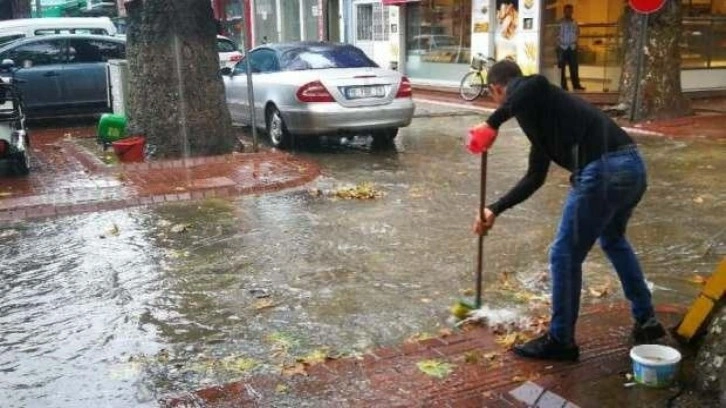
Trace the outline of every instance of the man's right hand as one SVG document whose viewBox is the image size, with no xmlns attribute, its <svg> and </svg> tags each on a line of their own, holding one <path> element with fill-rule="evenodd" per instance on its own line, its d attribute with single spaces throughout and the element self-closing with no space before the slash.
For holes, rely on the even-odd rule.
<svg viewBox="0 0 726 408">
<path fill-rule="evenodd" d="M 483 214 L 483 219 L 478 212 L 473 227 L 474 233 L 478 235 L 486 235 L 488 231 L 492 228 L 496 219 L 496 215 L 488 208 L 485 208 Z"/>
</svg>

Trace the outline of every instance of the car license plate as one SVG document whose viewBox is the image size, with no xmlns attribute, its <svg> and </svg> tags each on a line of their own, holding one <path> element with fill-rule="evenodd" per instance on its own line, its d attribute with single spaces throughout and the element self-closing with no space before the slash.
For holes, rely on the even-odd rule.
<svg viewBox="0 0 726 408">
<path fill-rule="evenodd" d="M 385 90 L 384 86 L 360 86 L 356 87 L 348 87 L 346 90 L 346 97 L 349 99 L 374 98 L 380 98 L 385 96 Z"/>
</svg>

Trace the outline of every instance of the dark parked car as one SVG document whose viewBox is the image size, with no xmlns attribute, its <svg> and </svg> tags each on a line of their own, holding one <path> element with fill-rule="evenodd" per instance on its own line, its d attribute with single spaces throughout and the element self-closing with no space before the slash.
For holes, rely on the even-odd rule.
<svg viewBox="0 0 726 408">
<path fill-rule="evenodd" d="M 0 47 L 0 61 L 11 59 L 18 69 L 16 73 L 17 84 L 21 91 L 25 102 L 26 112 L 29 117 L 48 117 L 72 114 L 91 114 L 109 111 L 108 100 L 106 61 L 114 59 L 125 59 L 126 46 L 123 39 L 108 36 L 69 34 L 40 36 L 17 40 Z"/>
</svg>

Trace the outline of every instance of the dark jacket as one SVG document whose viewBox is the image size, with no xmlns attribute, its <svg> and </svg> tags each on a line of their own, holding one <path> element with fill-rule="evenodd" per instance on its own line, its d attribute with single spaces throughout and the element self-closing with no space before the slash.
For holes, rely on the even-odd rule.
<svg viewBox="0 0 726 408">
<path fill-rule="evenodd" d="M 507 99 L 487 120 L 490 127 L 497 129 L 510 118 L 515 117 L 532 145 L 529 157 L 529 166 L 526 174 L 515 187 L 488 208 L 498 214 L 530 197 L 545 181 L 550 161 L 574 173 L 589 163 L 599 158 L 604 154 L 634 143 L 627 133 L 602 111 L 579 97 L 568 93 L 553 85 L 541 74 L 514 79 L 507 87 Z"/>
</svg>

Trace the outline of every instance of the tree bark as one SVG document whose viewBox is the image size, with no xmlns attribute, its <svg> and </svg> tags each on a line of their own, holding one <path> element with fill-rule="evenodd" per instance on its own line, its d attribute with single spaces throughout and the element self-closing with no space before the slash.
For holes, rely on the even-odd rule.
<svg viewBox="0 0 726 408">
<path fill-rule="evenodd" d="M 13 10 L 13 18 L 17 19 L 22 18 L 29 18 L 31 15 L 31 11 L 30 0 L 12 0 Z"/>
<path fill-rule="evenodd" d="M 642 35 L 644 28 L 644 16 L 627 7 L 623 19 L 623 33 L 625 53 L 619 91 L 619 103 L 631 112 L 637 96 L 638 102 L 635 107 L 633 119 L 637 121 L 681 116 L 691 114 L 690 101 L 683 96 L 681 85 L 681 62 L 679 45 L 682 31 L 682 9 L 680 1 L 667 0 L 663 8 L 659 11 L 648 16 L 647 33 L 647 40 L 640 48 Z M 643 65 L 638 78 L 638 63 L 642 56 Z"/>
<path fill-rule="evenodd" d="M 129 63 L 129 92 L 127 106 L 127 113 L 130 132 L 145 134 L 148 143 L 155 151 L 154 156 L 162 158 L 175 158 L 229 153 L 233 150 L 235 142 L 230 115 L 226 105 L 223 82 L 219 73 L 219 63 L 216 47 L 216 32 L 212 9 L 210 1 L 190 0 L 135 0 L 126 3 L 129 23 L 127 35 L 127 59 Z"/>
<path fill-rule="evenodd" d="M 696 374 L 697 386 L 700 391 L 720 394 L 722 402 L 726 403 L 726 308 L 721 304 L 720 308 L 715 314 L 713 319 L 709 325 L 708 330 L 702 344 L 699 349 L 696 360 Z"/>
</svg>

